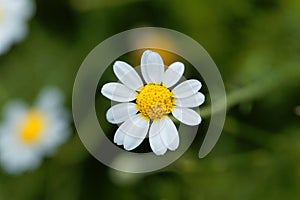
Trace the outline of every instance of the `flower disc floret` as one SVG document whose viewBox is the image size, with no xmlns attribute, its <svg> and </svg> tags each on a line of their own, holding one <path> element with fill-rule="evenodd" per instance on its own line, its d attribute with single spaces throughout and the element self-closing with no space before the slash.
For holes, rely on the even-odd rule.
<svg viewBox="0 0 300 200">
<path fill-rule="evenodd" d="M 156 119 L 160 119 L 164 116 L 172 112 L 172 111 L 174 107 L 175 99 L 173 96 L 173 94 L 169 89 L 162 85 L 158 84 L 150 83 L 141 88 L 139 93 L 137 93 L 136 99 L 137 107 L 142 116 L 148 119 L 154 120 Z"/>
</svg>

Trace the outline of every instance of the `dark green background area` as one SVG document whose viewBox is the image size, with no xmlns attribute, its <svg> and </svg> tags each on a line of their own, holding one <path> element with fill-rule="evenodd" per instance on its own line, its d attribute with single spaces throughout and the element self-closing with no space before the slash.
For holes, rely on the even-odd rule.
<svg viewBox="0 0 300 200">
<path fill-rule="evenodd" d="M 105 199 L 170 199 L 247 200 L 257 199 L 265 200 L 300 199 L 300 64 L 300 0 L 230 0 L 226 1 L 194 0 L 183 1 L 179 0 L 109 0 L 36 0 L 36 14 L 29 23 L 30 31 L 25 40 L 17 44 L 6 54 L 0 56 L 0 108 L 12 99 L 19 98 L 31 104 L 40 90 L 49 85 L 54 85 L 62 89 L 66 96 L 66 107 L 71 111 L 72 90 L 77 71 L 85 57 L 94 47 L 107 38 L 122 31 L 143 26 L 156 26 L 177 30 L 193 38 L 207 50 L 219 68 L 223 78 L 228 97 L 228 111 L 225 125 L 220 139 L 211 153 L 204 160 L 197 157 L 209 118 L 209 101 L 202 107 L 204 120 L 199 129 L 197 137 L 190 149 L 181 158 L 165 169 L 147 174 L 126 174 L 109 169 L 91 156 L 83 146 L 72 124 L 73 136 L 69 141 L 58 149 L 54 157 L 46 158 L 40 168 L 32 172 L 27 172 L 19 176 L 11 176 L 0 170 L 0 200 L 23 200 L 44 199 L 48 200 Z M 100 123 L 107 124 L 105 129 L 111 130 L 111 136 L 115 127 L 106 123 L 104 114 L 110 101 L 96 97 L 98 113 Z M 98 84 L 116 80 L 110 67 Z M 124 56 L 124 61 L 136 64 L 136 60 L 129 56 Z M 187 73 L 185 78 L 191 78 L 193 73 Z"/>
</svg>

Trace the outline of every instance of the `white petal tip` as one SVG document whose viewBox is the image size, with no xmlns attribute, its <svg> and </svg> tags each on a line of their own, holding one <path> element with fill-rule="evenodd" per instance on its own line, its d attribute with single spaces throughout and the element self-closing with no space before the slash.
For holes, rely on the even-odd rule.
<svg viewBox="0 0 300 200">
<path fill-rule="evenodd" d="M 122 142 L 118 142 L 114 141 L 117 145 L 122 145 L 123 143 Z"/>
<path fill-rule="evenodd" d="M 179 137 L 177 134 L 177 138 L 176 136 L 172 142 L 168 144 L 168 149 L 172 151 L 176 151 L 174 150 L 178 149 L 179 145 Z"/>
<path fill-rule="evenodd" d="M 136 148 L 137 147 L 131 146 L 127 146 L 125 142 L 124 147 L 124 149 L 128 151 L 130 151 Z"/>
<path fill-rule="evenodd" d="M 108 83 L 106 83 L 101 89 L 101 94 L 107 98 L 114 101 L 121 102 L 128 102 L 134 100 L 136 97 L 135 91 L 131 89 L 120 83 L 112 82 Z"/>
<path fill-rule="evenodd" d="M 150 54 L 149 52 L 148 59 L 148 63 L 158 64 L 162 65 L 160 64 L 163 64 L 163 61 L 161 56 L 159 56 L 161 55 L 155 52 L 151 52 Z"/>
<path fill-rule="evenodd" d="M 202 86 L 201 82 L 195 79 L 191 79 L 183 82 L 176 86 L 172 91 L 174 93 L 175 97 L 180 98 L 185 98 L 191 96 L 195 94 L 199 91 Z"/>
<path fill-rule="evenodd" d="M 147 50 L 143 52 L 142 56 L 145 56 L 152 52 L 151 50 Z"/>
<path fill-rule="evenodd" d="M 153 153 L 157 156 L 162 156 L 166 153 L 155 153 L 155 152 Z"/>
<path fill-rule="evenodd" d="M 111 83 L 106 83 L 106 85 L 105 83 L 101 89 L 101 94 L 106 97 L 108 98 L 111 96 L 109 94 L 111 90 L 111 85 L 110 87 Z"/>
<path fill-rule="evenodd" d="M 202 120 L 200 116 L 199 117 L 199 113 L 198 115 L 197 113 L 198 117 L 194 119 L 196 121 L 194 123 L 186 124 L 192 126 L 196 126 L 200 124 Z"/>
</svg>

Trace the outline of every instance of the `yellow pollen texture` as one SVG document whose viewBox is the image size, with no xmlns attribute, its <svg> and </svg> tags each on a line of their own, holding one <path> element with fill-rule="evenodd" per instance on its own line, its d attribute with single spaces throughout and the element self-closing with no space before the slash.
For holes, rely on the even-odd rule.
<svg viewBox="0 0 300 200">
<path fill-rule="evenodd" d="M 173 97 L 173 93 L 167 88 L 166 87 L 159 84 L 156 84 L 150 83 L 141 88 L 140 93 L 137 93 L 136 101 L 137 105 L 137 107 L 143 117 L 154 120 L 156 119 L 160 119 L 164 116 L 172 112 L 173 108 L 174 108 L 175 98 Z"/>
<path fill-rule="evenodd" d="M 45 121 L 44 116 L 40 113 L 34 110 L 32 110 L 27 113 L 23 122 L 20 127 L 20 136 L 23 142 L 28 143 L 32 143 L 38 140 L 41 135 L 41 132 L 44 130 L 45 126 Z"/>
</svg>

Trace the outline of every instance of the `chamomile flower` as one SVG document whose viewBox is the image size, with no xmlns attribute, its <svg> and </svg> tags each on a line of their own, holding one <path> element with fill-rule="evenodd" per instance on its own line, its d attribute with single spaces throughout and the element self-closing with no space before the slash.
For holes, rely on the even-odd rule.
<svg viewBox="0 0 300 200">
<path fill-rule="evenodd" d="M 66 141 L 69 137 L 68 114 L 63 107 L 63 97 L 59 90 L 54 88 L 49 88 L 44 90 L 43 90 L 37 99 L 36 103 L 32 107 L 28 107 L 25 103 L 18 101 L 11 102 L 4 107 L 4 117 L 3 121 L 0 125 L 0 164 L 5 171 L 12 174 L 18 174 L 24 171 L 36 169 L 39 166 L 44 156 L 49 156 L 54 153 L 57 147 Z"/>
<path fill-rule="evenodd" d="M 0 55 L 8 51 L 12 44 L 20 41 L 26 36 L 27 32 L 27 21 L 33 14 L 34 9 L 34 5 L 32 0 L 0 0 Z"/>
<path fill-rule="evenodd" d="M 180 62 L 176 62 L 172 64 L 165 70 L 164 62 L 158 53 L 148 50 L 143 53 L 141 60 L 141 71 L 145 84 L 135 70 L 127 63 L 120 61 L 114 62 L 113 70 L 121 83 L 112 82 L 104 85 L 101 90 L 102 94 L 109 99 L 120 103 L 113 106 L 107 111 L 106 116 L 107 120 L 113 124 L 121 124 L 114 136 L 114 142 L 119 145 L 123 145 L 126 150 L 132 150 L 141 144 L 148 134 L 151 149 L 157 155 L 164 155 L 168 149 L 172 151 L 176 150 L 179 145 L 179 137 L 177 129 L 175 125 L 169 117 L 170 113 L 181 122 L 187 125 L 194 126 L 200 124 L 201 118 L 199 114 L 190 108 L 199 106 L 204 102 L 205 98 L 203 94 L 198 92 L 202 85 L 198 80 L 186 80 L 176 86 L 184 72 L 184 65 Z"/>
</svg>

